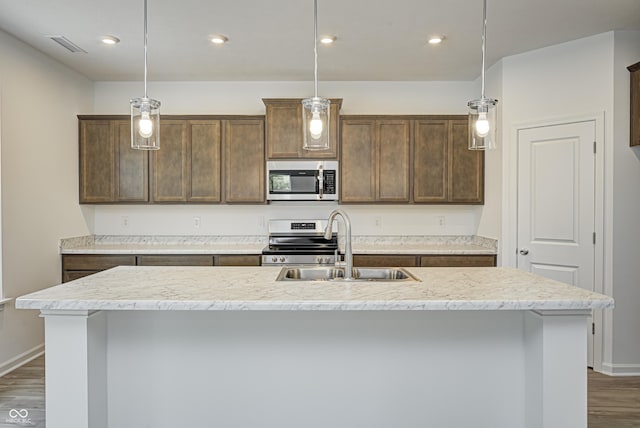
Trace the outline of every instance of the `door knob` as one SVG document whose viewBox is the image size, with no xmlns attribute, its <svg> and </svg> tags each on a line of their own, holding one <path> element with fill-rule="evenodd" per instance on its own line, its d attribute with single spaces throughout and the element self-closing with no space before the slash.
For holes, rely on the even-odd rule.
<svg viewBox="0 0 640 428">
<path fill-rule="evenodd" d="M 522 256 L 528 255 L 529 251 L 528 249 L 524 248 L 522 248 L 519 252 Z"/>
</svg>

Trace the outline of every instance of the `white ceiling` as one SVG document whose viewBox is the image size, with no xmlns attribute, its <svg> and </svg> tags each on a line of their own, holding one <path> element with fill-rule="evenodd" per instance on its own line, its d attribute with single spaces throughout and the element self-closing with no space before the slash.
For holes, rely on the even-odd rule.
<svg viewBox="0 0 640 428">
<path fill-rule="evenodd" d="M 313 80 L 313 0 L 235 0 L 231 1 L 175 0 L 149 0 L 149 80 L 177 81 L 218 80 Z M 319 34 L 335 34 L 338 38 L 334 46 L 319 46 L 320 79 L 338 81 L 396 80 L 472 80 L 479 76 L 481 60 L 482 0 L 319 0 Z M 0 28 L 94 80 L 142 80 L 143 64 L 143 0 L 0 0 Z M 640 0 L 488 0 L 487 64 L 491 64 L 503 57 L 612 30 L 625 29 L 640 29 Z M 64 35 L 88 53 L 71 53 L 49 39 L 45 35 Z M 213 46 L 207 38 L 216 32 L 229 36 L 230 42 L 223 46 Z M 446 34 L 445 44 L 435 47 L 427 45 L 426 40 L 433 33 Z M 99 37 L 107 34 L 119 37 L 122 42 L 115 46 L 102 45 Z"/>
</svg>

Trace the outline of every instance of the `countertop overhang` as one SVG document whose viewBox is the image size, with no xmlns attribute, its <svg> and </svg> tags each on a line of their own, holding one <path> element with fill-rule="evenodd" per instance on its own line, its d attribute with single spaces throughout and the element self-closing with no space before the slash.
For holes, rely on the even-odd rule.
<svg viewBox="0 0 640 428">
<path fill-rule="evenodd" d="M 612 298 L 511 268 L 406 268 L 421 281 L 413 282 L 275 281 L 281 267 L 177 267 L 122 266 L 23 296 L 15 300 L 18 309 L 63 310 L 192 310 L 205 311 L 228 310 L 506 310 L 583 310 L 612 308 L 614 303 Z"/>
<path fill-rule="evenodd" d="M 82 237 L 62 239 L 60 245 L 60 254 L 155 254 L 159 255 L 198 254 L 261 254 L 263 249 L 269 243 L 265 236 L 127 236 L 91 235 Z M 375 254 L 379 255 L 390 254 L 430 255 L 497 255 L 497 240 L 476 236 L 437 236 L 353 236 L 353 254 Z"/>
</svg>

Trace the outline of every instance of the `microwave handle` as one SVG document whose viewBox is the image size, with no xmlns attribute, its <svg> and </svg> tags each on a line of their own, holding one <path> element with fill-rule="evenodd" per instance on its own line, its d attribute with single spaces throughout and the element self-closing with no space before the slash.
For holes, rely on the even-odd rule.
<svg viewBox="0 0 640 428">
<path fill-rule="evenodd" d="M 324 181 L 324 177 L 323 166 L 319 164 L 318 171 L 318 175 L 319 195 L 319 199 L 323 199 L 324 186 L 323 181 Z"/>
</svg>

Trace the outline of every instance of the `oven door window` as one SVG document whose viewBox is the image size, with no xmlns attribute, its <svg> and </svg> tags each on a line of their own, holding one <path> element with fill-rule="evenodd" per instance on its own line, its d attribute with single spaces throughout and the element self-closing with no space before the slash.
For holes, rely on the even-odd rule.
<svg viewBox="0 0 640 428">
<path fill-rule="evenodd" d="M 316 175 L 318 171 L 301 171 L 270 171 L 269 175 L 270 189 L 270 193 L 304 194 L 318 194 L 318 181 Z"/>
</svg>

